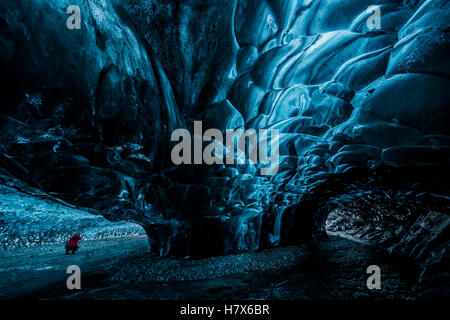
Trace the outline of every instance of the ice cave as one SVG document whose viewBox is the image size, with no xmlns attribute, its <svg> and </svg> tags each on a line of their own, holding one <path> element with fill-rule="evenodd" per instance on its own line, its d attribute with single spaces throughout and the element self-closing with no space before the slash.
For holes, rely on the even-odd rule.
<svg viewBox="0 0 450 320">
<path fill-rule="evenodd" d="M 228 297 L 282 299 L 357 299 L 361 297 L 420 299 L 450 297 L 450 216 L 450 1 L 442 0 L 16 0 L 0 2 L 0 68 L 4 82 L 0 87 L 0 298 L 23 297 L 51 286 L 59 271 L 56 254 L 75 231 L 82 234 L 87 245 L 75 259 L 116 269 L 109 274 L 130 291 L 108 289 L 84 293 L 84 298 L 199 298 L 182 294 L 194 280 L 228 279 L 227 291 L 201 291 L 201 298 Z M 225 134 L 226 130 L 277 130 L 279 134 L 279 167 L 274 175 L 261 175 L 261 166 L 254 162 L 173 164 L 171 133 L 180 128 L 193 133 L 195 121 Z M 330 290 L 322 294 L 313 284 L 301 290 L 295 281 L 315 278 L 312 270 L 329 264 L 335 258 L 343 275 L 337 274 Z M 350 288 L 355 282 L 364 284 L 366 266 L 385 263 L 383 293 Z M 79 28 L 68 28 L 69 5 L 79 6 Z M 40 276 L 40 283 L 30 283 L 22 268 Z M 158 284 L 175 280 L 182 281 L 161 290 Z M 243 283 L 256 280 L 261 288 L 249 289 Z M 114 264 L 99 253 L 112 252 Z M 392 274 L 404 274 L 399 284 Z M 276 289 L 286 280 L 284 291 Z"/>
</svg>

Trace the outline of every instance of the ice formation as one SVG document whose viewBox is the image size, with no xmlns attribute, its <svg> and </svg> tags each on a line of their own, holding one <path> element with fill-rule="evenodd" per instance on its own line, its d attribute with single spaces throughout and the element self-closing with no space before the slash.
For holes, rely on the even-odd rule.
<svg viewBox="0 0 450 320">
<path fill-rule="evenodd" d="M 66 0 L 35 0 L 31 1 L 3 1 L 0 5 L 0 39 L 2 46 L 0 65 L 6 84 L 1 87 L 0 132 L 0 172 L 3 177 L 13 177 L 22 188 L 34 188 L 81 208 L 86 208 L 111 220 L 136 220 L 144 225 L 154 250 L 162 255 L 216 255 L 263 248 L 325 236 L 326 225 L 339 231 L 345 223 L 355 226 L 362 215 L 350 216 L 338 206 L 349 199 L 364 199 L 380 203 L 395 195 L 403 202 L 426 206 L 425 213 L 383 224 L 381 234 L 374 231 L 378 221 L 374 219 L 362 228 L 376 237 L 392 241 L 396 250 L 417 256 L 411 245 L 420 238 L 422 261 L 430 258 L 423 251 L 448 255 L 449 191 L 445 176 L 449 173 L 450 147 L 449 107 L 450 89 L 449 37 L 450 3 L 446 0 L 236 0 L 232 1 L 202 0 L 79 1 L 82 17 L 81 31 L 66 29 Z M 170 160 L 171 134 L 176 128 L 188 128 L 195 120 L 201 120 L 208 128 L 229 129 L 276 129 L 280 131 L 280 165 L 278 173 L 270 177 L 260 176 L 253 164 L 219 165 L 173 165 Z M 374 5 L 381 10 L 380 28 L 369 28 L 368 21 L 373 12 L 367 8 Z"/>
</svg>

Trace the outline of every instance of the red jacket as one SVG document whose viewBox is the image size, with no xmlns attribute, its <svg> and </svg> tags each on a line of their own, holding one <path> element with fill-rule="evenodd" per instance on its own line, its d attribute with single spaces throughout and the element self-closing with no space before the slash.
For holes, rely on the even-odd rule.
<svg viewBox="0 0 450 320">
<path fill-rule="evenodd" d="M 81 237 L 79 233 L 75 233 L 75 235 L 71 237 L 69 241 L 67 242 L 66 246 L 71 247 L 78 247 L 78 243 L 81 239 Z"/>
</svg>

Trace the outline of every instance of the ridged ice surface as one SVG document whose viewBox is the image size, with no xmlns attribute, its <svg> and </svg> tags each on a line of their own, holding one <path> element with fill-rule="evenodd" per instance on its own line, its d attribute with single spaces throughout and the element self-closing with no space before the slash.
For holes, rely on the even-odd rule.
<svg viewBox="0 0 450 320">
<path fill-rule="evenodd" d="M 182 63 L 173 68 L 168 60 L 166 65 L 174 80 L 173 87 L 179 98 L 179 108 L 195 119 L 199 117 L 212 128 L 280 129 L 280 173 L 272 178 L 254 177 L 254 168 L 223 169 L 214 177 L 209 176 L 205 181 L 213 203 L 204 210 L 210 221 L 204 224 L 234 235 L 224 239 L 222 234 L 210 242 L 223 242 L 213 248 L 217 251 L 252 250 L 261 246 L 278 244 L 294 232 L 303 232 L 292 225 L 308 223 L 309 210 L 318 211 L 307 207 L 291 215 L 293 204 L 303 202 L 310 193 L 331 198 L 340 192 L 332 189 L 329 194 L 316 194 L 315 188 L 334 174 L 344 174 L 356 168 L 376 169 L 382 166 L 448 166 L 450 157 L 448 130 L 450 88 L 447 52 L 449 48 L 448 21 L 450 6 L 447 1 L 240 1 L 223 4 L 210 0 L 211 7 L 202 7 L 195 1 L 180 5 L 164 2 L 163 8 L 174 9 L 157 11 L 154 18 L 140 19 L 142 12 L 147 12 L 146 1 L 131 7 L 131 12 L 137 15 L 142 31 L 165 63 L 166 49 L 178 59 L 197 62 L 197 70 Z M 168 172 L 168 180 L 175 180 L 176 185 L 169 188 L 169 197 L 163 207 L 169 207 L 175 202 L 191 204 L 189 195 L 207 192 L 197 186 L 199 178 L 189 180 L 186 175 Z M 171 37 L 181 36 L 183 42 L 164 40 L 154 30 L 160 14 L 171 12 L 171 21 L 184 21 L 183 25 L 170 23 Z M 368 30 L 367 22 L 373 12 L 367 10 L 370 5 L 378 5 L 381 10 L 381 30 Z M 211 29 L 221 34 L 219 44 L 209 41 Z M 211 90 L 211 79 L 224 79 Z M 200 16 L 206 26 L 194 28 Z M 219 55 L 218 62 L 209 62 L 209 57 Z M 292 215 L 302 215 L 306 216 L 297 220 Z M 202 90 L 213 96 L 201 95 Z M 198 237 L 204 240 L 206 233 Z M 193 81 L 185 82 L 186 76 Z M 186 30 L 185 23 L 192 27 Z"/>
<path fill-rule="evenodd" d="M 80 1 L 85 18 L 82 32 L 72 32 L 54 25 L 65 25 L 64 0 L 32 1 L 24 6 L 12 1 L 0 4 L 0 16 L 3 25 L 0 38 L 6 44 L 0 63 L 11 81 L 1 92 L 5 99 L 0 114 L 0 161 L 7 173 L 76 205 L 88 207 L 112 219 L 136 219 L 147 225 L 147 232 L 160 254 L 220 254 L 290 243 L 323 233 L 326 215 L 334 208 L 328 202 L 353 186 L 351 178 L 355 169 L 368 173 L 355 175 L 355 188 L 360 188 L 359 181 L 365 181 L 369 189 L 378 174 L 388 178 L 387 168 L 448 168 L 450 157 L 449 103 L 450 99 L 449 29 L 450 3 L 445 0 L 412 1 L 388 0 L 280 0 L 126 1 L 122 4 L 103 0 Z M 278 129 L 280 133 L 280 171 L 272 177 L 261 177 L 254 165 L 218 166 L 173 166 L 170 161 L 170 133 L 175 128 L 189 126 L 193 120 L 203 120 L 205 128 L 234 129 Z M 369 30 L 367 24 L 372 4 L 381 8 L 381 30 Z M 329 186 L 329 180 L 341 175 L 348 178 Z M 436 187 L 442 195 L 448 194 L 447 188 Z"/>
</svg>

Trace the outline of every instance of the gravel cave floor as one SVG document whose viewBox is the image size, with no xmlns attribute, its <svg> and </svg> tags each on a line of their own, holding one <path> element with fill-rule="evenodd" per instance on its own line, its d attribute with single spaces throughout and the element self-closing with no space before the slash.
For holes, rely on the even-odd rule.
<svg viewBox="0 0 450 320">
<path fill-rule="evenodd" d="M 257 252 L 199 259 L 183 258 L 161 258 L 148 253 L 144 254 L 143 238 L 127 239 L 107 250 L 102 247 L 109 244 L 101 244 L 87 253 L 82 247 L 79 254 L 74 256 L 64 256 L 62 250 L 54 250 L 50 253 L 29 257 L 29 262 L 36 271 L 35 279 L 41 279 L 41 286 L 18 295 L 18 299 L 111 300 L 217 300 L 252 299 L 311 300 L 359 300 L 363 301 L 413 299 L 414 273 L 407 261 L 389 256 L 383 248 L 334 236 L 330 236 L 327 240 L 296 246 L 274 248 Z M 65 274 L 66 265 L 79 263 L 82 273 L 82 289 L 69 291 L 66 287 L 65 279 L 69 276 Z M 381 290 L 369 290 L 366 286 L 366 281 L 369 276 L 366 272 L 368 265 L 378 265 L 381 269 Z M 130 253 L 126 258 L 116 259 L 110 256 L 125 248 Z M 53 284 L 44 285 L 44 281 L 51 276 Z M 15 293 L 21 287 L 16 283 Z"/>
</svg>

